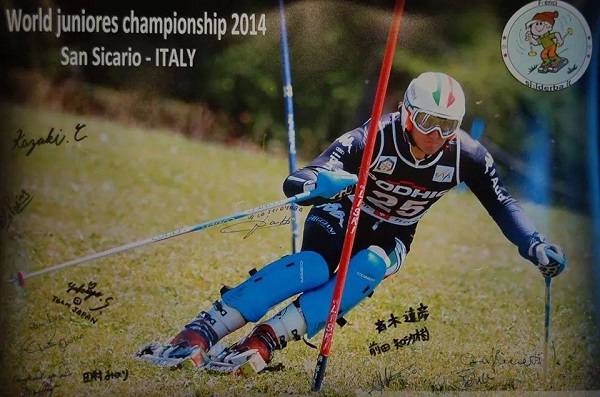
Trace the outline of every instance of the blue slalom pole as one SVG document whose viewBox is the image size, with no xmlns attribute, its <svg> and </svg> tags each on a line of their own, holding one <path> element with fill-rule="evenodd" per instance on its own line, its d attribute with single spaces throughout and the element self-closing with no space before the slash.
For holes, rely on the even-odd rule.
<svg viewBox="0 0 600 397">
<path fill-rule="evenodd" d="M 472 123 L 470 131 L 470 134 L 473 139 L 479 140 L 482 138 L 485 127 L 485 121 L 481 118 L 475 118 Z M 463 181 L 457 186 L 457 190 L 462 192 L 467 190 L 467 188 Z"/>
<path fill-rule="evenodd" d="M 473 139 L 480 140 L 483 134 L 485 127 L 485 122 L 482 118 L 477 118 L 473 120 L 470 131 L 470 134 Z"/>
<path fill-rule="evenodd" d="M 297 168 L 296 163 L 296 144 L 293 99 L 293 95 L 288 39 L 287 27 L 283 0 L 279 0 L 279 10 L 281 34 L 282 67 L 283 73 L 283 95 L 285 104 L 288 146 L 288 160 L 290 173 L 294 172 Z M 298 252 L 299 246 L 299 231 L 298 206 L 293 203 L 291 207 L 292 227 L 292 249 L 293 253 Z"/>
<path fill-rule="evenodd" d="M 525 181 L 526 186 L 527 198 L 532 201 L 545 206 L 550 205 L 550 190 L 552 162 L 551 155 L 552 150 L 549 137 L 548 112 L 547 108 L 538 109 L 529 124 L 529 132 L 534 138 L 535 144 L 530 146 L 527 151 L 527 177 Z"/>
<path fill-rule="evenodd" d="M 598 70 L 600 66 L 598 60 L 599 55 L 600 27 L 600 18 L 596 21 L 595 30 L 593 34 L 593 55 L 591 59 L 588 92 L 588 144 L 589 198 L 590 212 L 593 228 L 592 230 L 593 236 L 592 242 L 594 266 L 596 299 L 596 304 L 600 303 L 600 192 L 600 161 L 598 152 L 600 148 L 599 125 L 598 126 L 599 118 L 598 108 L 599 104 L 598 95 L 599 85 Z M 599 328 L 600 326 L 600 316 L 597 316 Z"/>
</svg>

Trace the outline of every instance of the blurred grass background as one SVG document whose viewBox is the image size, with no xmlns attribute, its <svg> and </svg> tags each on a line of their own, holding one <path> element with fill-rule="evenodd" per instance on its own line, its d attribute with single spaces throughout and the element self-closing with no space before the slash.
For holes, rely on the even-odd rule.
<svg viewBox="0 0 600 397">
<path fill-rule="evenodd" d="M 521 258 L 470 192 L 447 194 L 421 223 L 412 250 L 401 271 L 383 283 L 372 296 L 347 316 L 348 325 L 337 329 L 322 395 L 363 395 L 372 392 L 397 393 L 401 391 L 579 391 L 600 389 L 597 330 L 594 326 L 588 218 L 562 209 L 523 204 L 545 235 L 563 246 L 569 257 L 569 268 L 554 281 L 550 381 L 546 384 L 541 380 L 542 365 L 468 365 L 468 353 L 481 360 L 500 349 L 503 358 L 518 362 L 531 356 L 540 357 L 543 349 L 544 283 L 537 269 Z M 223 234 L 217 227 L 30 279 L 25 290 L 3 282 L 0 297 L 2 395 L 21 395 L 41 390 L 43 379 L 54 373 L 68 375 L 55 381 L 54 395 L 173 395 L 308 395 L 318 352 L 298 341 L 277 354 L 273 364 L 284 364 L 282 370 L 251 378 L 216 375 L 200 371 L 173 371 L 152 367 L 132 359 L 133 352 L 149 341 L 165 341 L 218 297 L 222 284 L 236 285 L 247 277 L 247 272 L 289 253 L 290 231 L 286 226 L 258 231 L 244 240 L 242 234 Z M 167 130 L 146 130 L 86 115 L 71 115 L 9 105 L 2 106 L 5 123 L 1 149 L 7 176 L 6 193 L 27 191 L 34 199 L 0 236 L 3 281 L 18 269 L 28 273 L 80 257 L 281 199 L 281 182 L 287 174 L 286 157 L 195 141 Z M 70 281 L 78 285 L 96 282 L 96 290 L 114 298 L 94 324 L 52 301 L 54 295 L 72 300 L 75 294 L 66 292 Z M 12 147 L 17 128 L 33 136 L 45 136 L 49 127 L 71 132 L 76 124 L 85 124 L 85 141 L 39 146 L 28 156 Z M 404 323 L 378 334 L 374 323 L 393 314 L 399 317 L 410 307 L 416 308 L 420 302 L 428 306 L 429 319 L 413 325 Z M 431 339 L 373 356 L 368 345 L 389 343 L 415 332 L 415 326 L 428 328 Z M 128 379 L 84 382 L 85 372 L 128 370 Z M 66 347 L 54 346 L 30 354 L 33 345 L 84 335 Z M 225 340 L 232 343 L 250 330 L 250 324 Z M 467 383 L 464 370 L 476 377 Z M 50 325 L 47 316 L 61 316 Z M 320 333 L 311 342 L 320 345 Z"/>
<path fill-rule="evenodd" d="M 172 1 L 167 5 L 131 1 L 107 2 L 36 0 L 22 7 L 25 12 L 60 8 L 63 14 L 110 15 L 122 18 L 134 10 L 136 15 L 152 16 L 169 15 L 176 9 L 180 17 L 200 17 L 205 12 L 228 20 L 233 12 L 266 16 L 266 35 L 238 36 L 227 34 L 220 41 L 211 35 L 171 35 L 165 41 L 159 35 L 114 33 L 65 34 L 58 38 L 51 34 L 0 31 L 3 59 L 1 65 L 0 96 L 21 104 L 84 115 L 101 116 L 133 126 L 154 129 L 169 129 L 197 139 L 252 146 L 280 154 L 287 153 L 285 120 L 282 96 L 280 35 L 277 5 L 271 0 L 243 0 L 205 4 L 200 7 L 185 1 Z M 552 163 L 550 192 L 554 204 L 584 213 L 589 211 L 586 176 L 581 172 L 588 164 L 579 149 L 588 143 L 583 122 L 589 116 L 583 103 L 591 88 L 585 78 L 561 92 L 539 92 L 524 86 L 511 75 L 503 62 L 500 45 L 503 30 L 509 18 L 524 5 L 520 0 L 459 1 L 453 0 L 423 0 L 406 3 L 384 111 L 395 111 L 411 79 L 425 71 L 444 71 L 458 80 L 466 92 L 467 109 L 462 128 L 468 131 L 474 119 L 486 122 L 483 138 L 501 170 L 511 184 L 512 191 L 530 198 L 531 172 L 518 165 L 540 144 L 532 132 L 539 123 L 545 125 L 551 142 L 548 149 Z M 370 117 L 392 10 L 389 0 L 348 1 L 288 0 L 286 5 L 298 151 L 308 157 L 316 156 L 336 137 L 362 123 Z M 60 65 L 62 47 L 77 51 L 90 51 L 98 45 L 112 51 L 137 51 L 145 55 L 153 54 L 156 47 L 197 49 L 194 68 L 159 68 L 145 62 L 138 67 L 98 67 L 90 65 Z M 600 3 L 589 0 L 576 0 L 569 3 L 580 11 L 592 26 L 597 19 Z M 14 8 L 13 0 L 0 0 L 6 9 Z"/>
</svg>

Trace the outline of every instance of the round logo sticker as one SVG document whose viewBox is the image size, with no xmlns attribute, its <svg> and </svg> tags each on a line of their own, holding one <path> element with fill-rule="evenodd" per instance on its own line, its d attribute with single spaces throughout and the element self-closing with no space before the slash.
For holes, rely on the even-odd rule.
<svg viewBox="0 0 600 397">
<path fill-rule="evenodd" d="M 579 11 L 569 4 L 559 1 L 537 1 L 525 5 L 512 16 L 504 28 L 501 45 L 503 59 L 508 69 L 515 78 L 530 88 L 541 91 L 555 91 L 563 89 L 575 83 L 585 72 L 590 62 L 592 51 L 592 37 L 588 24 Z"/>
</svg>

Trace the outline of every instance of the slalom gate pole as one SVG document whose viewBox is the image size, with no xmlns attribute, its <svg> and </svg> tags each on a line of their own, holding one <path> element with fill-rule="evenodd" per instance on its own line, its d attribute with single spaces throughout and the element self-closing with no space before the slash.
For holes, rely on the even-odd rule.
<svg viewBox="0 0 600 397">
<path fill-rule="evenodd" d="M 283 78 L 283 94 L 285 106 L 287 132 L 288 156 L 289 168 L 290 174 L 296 170 L 296 159 L 297 155 L 296 148 L 295 125 L 294 116 L 293 95 L 288 38 L 286 18 L 283 0 L 279 0 L 279 9 L 281 36 L 282 70 Z M 299 251 L 299 229 L 298 206 L 292 203 L 291 208 L 292 246 L 293 254 Z"/>
<path fill-rule="evenodd" d="M 317 392 L 321 390 L 334 333 L 335 326 L 339 311 L 344 287 L 362 205 L 365 193 L 370 164 L 380 120 L 392 65 L 404 7 L 404 0 L 396 0 L 391 26 L 388 37 L 373 108 L 368 130 L 366 146 L 362 157 L 358 181 L 345 235 L 338 272 L 327 321 L 324 330 L 320 351 L 315 370 L 312 383 L 312 390 Z"/>
<path fill-rule="evenodd" d="M 588 116 L 587 131 L 588 129 L 588 140 L 587 144 L 588 156 L 588 190 L 590 211 L 590 215 L 592 223 L 592 246 L 594 250 L 592 253 L 596 296 L 596 302 L 600 302 L 600 153 L 600 117 L 599 110 L 600 102 L 598 93 L 600 89 L 600 79 L 599 75 L 600 63 L 598 59 L 600 50 L 600 15 L 595 23 L 592 42 L 594 47 L 589 69 L 587 110 Z M 597 309 L 596 314 L 598 329 L 600 329 L 600 309 Z"/>
</svg>

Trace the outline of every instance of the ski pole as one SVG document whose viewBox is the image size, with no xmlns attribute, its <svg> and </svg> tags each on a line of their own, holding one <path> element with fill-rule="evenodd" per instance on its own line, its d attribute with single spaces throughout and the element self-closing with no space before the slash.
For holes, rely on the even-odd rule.
<svg viewBox="0 0 600 397">
<path fill-rule="evenodd" d="M 548 369 L 548 352 L 550 335 L 551 315 L 551 284 L 552 278 L 545 276 L 545 317 L 544 326 L 545 330 L 544 345 L 543 372 L 544 381 L 547 381 Z M 547 256 L 561 264 L 562 266 L 566 266 L 566 259 L 555 252 L 551 249 L 547 248 L 545 251 Z"/>
<path fill-rule="evenodd" d="M 551 277 L 545 277 L 545 320 L 544 324 L 545 328 L 544 351 L 543 366 L 543 377 L 545 381 L 547 380 L 548 366 L 548 351 L 549 343 L 550 325 L 551 315 L 550 317 L 551 305 Z"/>
<path fill-rule="evenodd" d="M 300 202 L 315 196 L 319 193 L 316 189 L 312 191 L 301 193 L 291 197 L 260 206 L 231 215 L 191 226 L 184 227 L 176 230 L 164 233 L 142 240 L 117 247 L 83 257 L 44 269 L 30 273 L 25 273 L 21 271 L 17 272 L 16 276 L 7 282 L 17 283 L 23 287 L 27 279 L 44 274 L 56 271 L 61 269 L 97 259 L 103 258 L 114 254 L 121 253 L 139 247 L 209 228 L 213 226 L 219 225 L 263 211 L 294 203 Z"/>
</svg>

